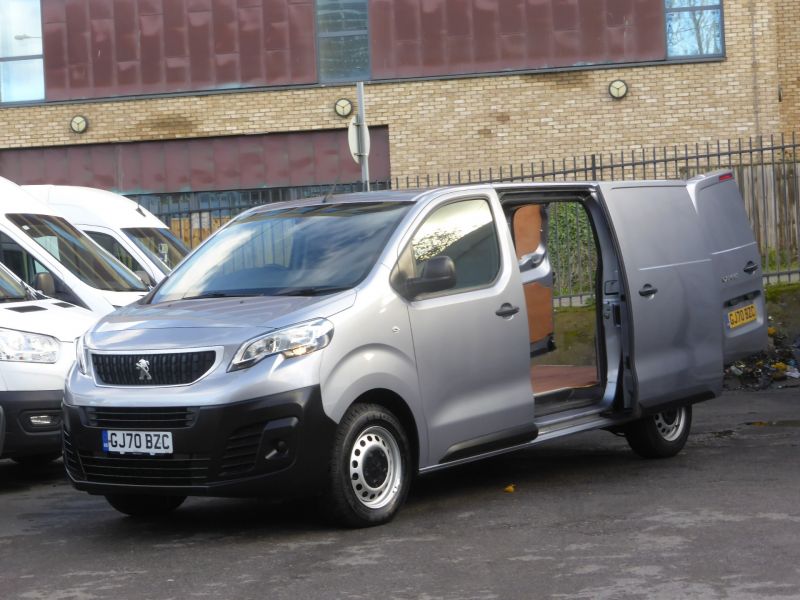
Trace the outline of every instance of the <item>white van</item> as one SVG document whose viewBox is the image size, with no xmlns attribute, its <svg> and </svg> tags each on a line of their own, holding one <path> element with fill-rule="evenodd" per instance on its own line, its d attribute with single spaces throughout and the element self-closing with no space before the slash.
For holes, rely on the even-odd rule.
<svg viewBox="0 0 800 600">
<path fill-rule="evenodd" d="M 20 186 L 26 191 L 47 204 L 85 233 L 148 284 L 153 285 L 162 280 L 188 253 L 188 249 L 157 217 L 133 201 L 120 195 L 101 189 L 71 186 L 38 185 L 34 186 Z"/>
<path fill-rule="evenodd" d="M 71 304 L 42 296 L 27 286 L 8 269 L 0 263 L 0 414 L 5 415 L 5 425 L 0 417 L 0 440 L 5 439 L 5 444 L 0 443 L 0 458 L 10 458 L 23 464 L 46 462 L 59 457 L 61 449 L 61 406 L 65 377 L 75 358 L 74 340 L 85 332 L 98 317 L 90 312 Z"/>
<path fill-rule="evenodd" d="M 0 177 L 0 261 L 29 285 L 48 296 L 83 307 L 101 316 L 141 298 L 147 290 L 147 286 L 135 275 L 54 210 L 38 200 L 7 179 Z"/>
</svg>

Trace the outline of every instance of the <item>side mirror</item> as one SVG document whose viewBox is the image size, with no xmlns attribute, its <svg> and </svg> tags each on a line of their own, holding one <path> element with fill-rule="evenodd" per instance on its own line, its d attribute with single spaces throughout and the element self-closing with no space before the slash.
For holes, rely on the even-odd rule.
<svg viewBox="0 0 800 600">
<path fill-rule="evenodd" d="M 407 297 L 413 299 L 421 294 L 442 291 L 452 288 L 456 285 L 456 279 L 455 266 L 453 260 L 449 257 L 445 255 L 440 255 L 429 260 L 424 264 L 421 277 L 415 278 L 409 278 L 405 283 L 405 288 Z"/>
<path fill-rule="evenodd" d="M 36 290 L 49 297 L 54 297 L 56 292 L 55 289 L 55 282 L 53 277 L 50 273 L 40 272 L 35 275 L 33 286 Z"/>
<path fill-rule="evenodd" d="M 141 270 L 138 270 L 133 272 L 144 284 L 150 288 L 154 287 L 152 279 L 149 274 L 145 271 Z"/>
</svg>

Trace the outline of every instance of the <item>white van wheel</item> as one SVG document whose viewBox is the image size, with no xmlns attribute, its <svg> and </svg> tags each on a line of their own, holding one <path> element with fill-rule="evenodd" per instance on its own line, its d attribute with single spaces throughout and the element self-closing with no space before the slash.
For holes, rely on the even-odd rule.
<svg viewBox="0 0 800 600">
<path fill-rule="evenodd" d="M 404 501 L 409 488 L 411 463 L 408 439 L 401 424 L 393 414 L 381 406 L 372 404 L 357 404 L 349 409 L 338 426 L 329 471 L 329 494 L 325 500 L 327 509 L 338 522 L 351 527 L 364 527 L 382 524 L 392 519 Z"/>
<path fill-rule="evenodd" d="M 625 435 L 629 445 L 633 451 L 645 458 L 667 458 L 675 455 L 683 449 L 691 429 L 692 409 L 690 405 L 686 405 L 649 416 L 628 425 L 625 430 Z"/>
</svg>

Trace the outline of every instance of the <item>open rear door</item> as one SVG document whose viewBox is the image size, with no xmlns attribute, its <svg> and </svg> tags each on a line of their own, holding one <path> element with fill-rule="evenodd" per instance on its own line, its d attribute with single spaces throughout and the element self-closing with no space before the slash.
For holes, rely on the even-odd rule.
<svg viewBox="0 0 800 600">
<path fill-rule="evenodd" d="M 723 357 L 726 364 L 764 349 L 767 343 L 767 321 L 760 253 L 754 237 L 741 195 L 730 171 L 721 171 L 692 179 L 688 183 L 688 191 L 695 205 L 711 254 L 717 290 L 717 321 L 723 334 Z"/>
<path fill-rule="evenodd" d="M 718 297 L 714 271 L 700 223 L 685 185 L 674 182 L 620 182 L 600 184 L 602 198 L 617 245 L 623 272 L 623 309 L 627 309 L 629 335 L 624 348 L 624 365 L 632 377 L 626 377 L 625 393 L 647 412 L 654 412 L 682 399 L 715 395 L 721 391 L 722 375 L 722 332 L 719 326 Z"/>
</svg>

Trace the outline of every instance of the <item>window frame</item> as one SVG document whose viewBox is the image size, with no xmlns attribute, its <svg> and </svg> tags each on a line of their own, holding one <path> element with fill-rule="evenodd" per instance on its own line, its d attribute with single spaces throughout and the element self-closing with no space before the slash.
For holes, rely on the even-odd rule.
<svg viewBox="0 0 800 600">
<path fill-rule="evenodd" d="M 369 19 L 370 13 L 370 4 L 369 0 L 363 0 L 366 10 L 367 18 L 366 29 L 362 30 L 346 30 L 334 32 L 321 32 L 319 26 L 319 2 L 315 1 L 314 6 L 315 16 L 314 20 L 315 36 L 315 53 L 317 76 L 317 84 L 321 85 L 351 83 L 361 81 L 369 82 L 373 81 L 372 76 L 371 28 Z M 320 39 L 331 38 L 353 37 L 366 34 L 367 40 L 367 54 L 366 77 L 362 79 L 349 77 L 343 78 L 335 78 L 327 79 L 322 77 L 321 64 Z"/>
<path fill-rule="evenodd" d="M 38 59 L 42 61 L 42 72 L 43 92 L 41 97 L 21 100 L 10 100 L 12 101 L 3 100 L 3 93 L 2 82 L 0 79 L 0 106 L 4 106 L 22 104 L 28 104 L 45 103 L 47 90 L 45 77 L 43 25 L 42 6 L 41 0 L 37 0 L 39 5 L 39 27 L 38 36 L 30 36 L 37 37 L 41 40 L 41 52 L 37 54 L 20 55 L 5 57 L 0 54 L 0 66 L 10 63 Z"/>
<path fill-rule="evenodd" d="M 664 0 L 664 11 L 665 19 L 664 23 L 665 61 L 669 63 L 676 62 L 693 62 L 726 58 L 725 27 L 725 17 L 724 4 L 723 0 L 717 0 L 714 4 L 679 7 L 675 7 L 671 8 L 667 7 L 667 0 Z M 696 54 L 691 54 L 676 56 L 670 56 L 670 51 L 668 35 L 668 29 L 669 15 L 675 13 L 689 13 L 709 10 L 719 10 L 720 16 L 720 53 Z"/>
<path fill-rule="evenodd" d="M 407 236 L 406 241 L 402 243 L 390 277 L 393 283 L 396 279 L 395 272 L 402 274 L 403 280 L 411 276 L 406 270 L 402 263 L 409 261 L 414 261 L 412 245 L 415 237 L 431 216 L 441 209 L 456 203 L 479 200 L 485 202 L 491 214 L 498 259 L 498 267 L 494 277 L 491 281 L 483 285 L 461 288 L 455 288 L 421 295 L 408 301 L 416 302 L 469 293 L 490 289 L 496 286 L 503 275 L 507 262 L 504 256 L 498 225 L 498 218 L 490 197 L 485 195 L 468 195 L 470 196 L 451 197 L 430 207 L 421 215 L 418 222 Z"/>
</svg>

